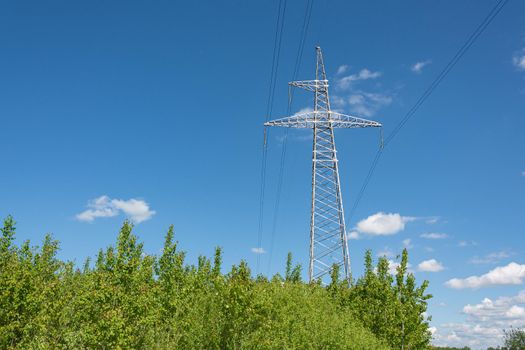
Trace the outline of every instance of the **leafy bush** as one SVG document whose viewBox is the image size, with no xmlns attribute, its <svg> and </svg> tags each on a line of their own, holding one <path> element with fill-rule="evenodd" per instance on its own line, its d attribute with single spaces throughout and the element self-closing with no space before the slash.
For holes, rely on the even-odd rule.
<svg viewBox="0 0 525 350">
<path fill-rule="evenodd" d="M 525 330 L 517 328 L 511 328 L 504 331 L 504 349 L 509 350 L 521 350 L 525 349 Z"/>
<path fill-rule="evenodd" d="M 398 348 L 402 341 L 407 349 L 427 349 L 430 338 L 427 321 L 422 317 L 429 296 L 423 293 L 428 283 L 416 288 L 414 277 L 406 272 L 407 256 L 405 251 L 395 281 L 388 273 L 388 263 L 381 259 L 375 269 L 372 265 L 371 252 L 367 256 L 367 273 L 351 287 L 339 280 L 337 267 L 333 269 L 331 285 L 324 287 L 319 283 L 302 283 L 300 266 L 293 266 L 289 255 L 285 277 L 276 275 L 270 280 L 262 276 L 253 277 L 244 260 L 225 274 L 221 272 L 222 252 L 218 247 L 213 260 L 200 256 L 197 266 L 185 264 L 185 253 L 178 249 L 171 226 L 168 230 L 162 254 L 158 257 L 145 254 L 128 221 L 123 224 L 115 246 L 100 251 L 94 263 L 87 260 L 82 269 L 57 259 L 58 242 L 46 235 L 41 247 L 31 247 L 27 240 L 19 247 L 13 244 L 16 224 L 10 215 L 4 222 L 0 244 L 0 349 L 83 349 L 91 348 L 110 349 L 343 349 L 376 350 Z"/>
</svg>

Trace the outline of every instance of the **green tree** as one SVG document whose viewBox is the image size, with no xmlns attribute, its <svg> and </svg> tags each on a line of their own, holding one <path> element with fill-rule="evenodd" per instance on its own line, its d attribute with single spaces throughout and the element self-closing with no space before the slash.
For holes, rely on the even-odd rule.
<svg viewBox="0 0 525 350">
<path fill-rule="evenodd" d="M 301 282 L 301 278 L 302 266 L 299 264 L 293 267 L 292 254 L 290 251 L 287 255 L 285 279 L 286 282 L 297 283 Z"/>
<path fill-rule="evenodd" d="M 432 296 L 425 293 L 429 283 L 425 280 L 420 287 L 416 286 L 414 274 L 408 273 L 408 253 L 406 248 L 402 254 L 400 263 L 396 270 L 395 281 L 390 272 L 390 264 L 386 257 L 381 257 L 375 267 L 373 263 L 372 252 L 368 250 L 365 255 L 365 271 L 364 276 L 358 279 L 355 286 L 349 290 L 349 303 L 352 311 L 376 336 L 389 344 L 392 348 L 401 349 L 427 349 L 430 344 L 431 334 L 428 328 L 428 320 L 423 315 L 427 308 L 427 300 Z"/>
<path fill-rule="evenodd" d="M 407 349 L 418 349 L 427 332 L 421 313 L 427 309 L 420 304 L 425 302 L 424 285 L 416 287 L 414 277 L 400 269 L 395 284 L 386 259 L 379 259 L 377 266 L 373 265 L 371 252 L 366 252 L 366 272 L 353 287 L 340 280 L 339 266 L 332 267 L 330 284 L 324 287 L 320 282 L 304 283 L 301 279 L 301 265 L 294 265 L 290 253 L 287 258 L 284 278 L 277 274 L 270 278 L 262 276 L 253 277 L 247 263 L 242 261 L 228 272 L 222 273 L 222 250 L 218 247 L 212 260 L 200 255 L 195 265 L 185 263 L 185 252 L 179 250 L 172 225 L 167 231 L 162 252 L 159 257 L 146 254 L 131 224 L 127 221 L 122 225 L 115 244 L 99 251 L 92 263 L 88 258 L 78 269 L 75 263 L 57 259 L 58 242 L 47 234 L 40 247 L 31 246 L 29 240 L 17 246 L 14 240 L 16 226 L 12 217 L 6 217 L 0 240 L 0 349 L 258 349 L 330 349 L 385 350 L 398 347 L 401 331 L 399 320 L 403 314 L 405 322 Z"/>
<path fill-rule="evenodd" d="M 427 301 L 433 296 L 425 293 L 429 283 L 426 279 L 419 287 L 416 286 L 415 277 L 412 273 L 407 273 L 408 267 L 408 252 L 405 248 L 402 253 L 400 265 L 397 267 L 396 282 L 396 291 L 397 297 L 400 303 L 399 307 L 401 324 L 401 348 L 406 349 L 424 349 L 428 348 L 431 338 L 431 334 L 428 327 L 428 320 L 424 316 L 427 309 Z"/>
<path fill-rule="evenodd" d="M 21 303 L 18 287 L 20 282 L 17 278 L 19 273 L 18 266 L 19 264 L 17 250 L 12 244 L 15 234 L 16 229 L 13 217 L 9 215 L 4 221 L 1 230 L 2 235 L 0 238 L 0 348 L 4 349 L 16 342 L 21 336 L 20 324 L 18 320 L 20 301 Z"/>
<path fill-rule="evenodd" d="M 504 331 L 504 350 L 521 350 L 525 349 L 525 330 L 518 328 L 511 328 Z"/>
<path fill-rule="evenodd" d="M 12 253 L 12 242 L 13 242 L 16 229 L 15 227 L 16 223 L 10 214 L 3 222 L 3 226 L 0 230 L 2 232 L 2 236 L 0 238 L 0 257 L 3 259 Z"/>
</svg>

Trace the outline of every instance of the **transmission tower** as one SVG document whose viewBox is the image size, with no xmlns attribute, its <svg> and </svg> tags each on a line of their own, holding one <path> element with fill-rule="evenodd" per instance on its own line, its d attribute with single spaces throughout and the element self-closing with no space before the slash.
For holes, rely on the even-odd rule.
<svg viewBox="0 0 525 350">
<path fill-rule="evenodd" d="M 328 90 L 329 86 L 325 70 L 321 48 L 316 46 L 316 80 L 298 81 L 289 82 L 289 86 L 301 88 L 314 93 L 314 110 L 312 111 L 266 122 L 264 126 L 272 126 L 294 128 L 313 128 L 312 183 L 310 242 L 309 280 L 313 281 L 319 279 L 323 280 L 330 272 L 334 264 L 344 268 L 345 277 L 350 284 L 351 278 L 351 271 L 339 175 L 337 154 L 334 137 L 334 128 L 352 128 L 381 127 L 381 123 L 338 113 L 331 110 Z"/>
</svg>

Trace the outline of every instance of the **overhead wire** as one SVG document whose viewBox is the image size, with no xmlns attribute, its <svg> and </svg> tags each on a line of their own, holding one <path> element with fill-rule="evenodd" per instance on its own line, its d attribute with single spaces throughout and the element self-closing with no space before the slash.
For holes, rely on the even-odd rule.
<svg viewBox="0 0 525 350">
<path fill-rule="evenodd" d="M 386 147 L 399 133 L 406 124 L 415 114 L 420 107 L 429 97 L 469 49 L 503 8 L 507 4 L 508 0 L 499 0 L 487 15 L 443 69 L 418 99 L 392 131 L 386 138 L 376 153 L 371 165 L 354 203 L 349 215 L 348 222 L 351 221 L 367 187 L 373 175 L 379 161 Z"/>
<path fill-rule="evenodd" d="M 273 256 L 274 244 L 277 227 L 278 215 L 280 204 L 284 174 L 284 170 L 287 148 L 287 142 L 289 129 L 285 128 L 282 142 L 282 146 L 279 169 L 276 194 L 276 198 L 274 207 L 272 227 L 271 232 L 270 239 L 267 274 L 271 273 L 270 272 Z M 296 80 L 300 69 L 305 44 L 311 17 L 314 0 L 308 0 L 306 6 L 305 14 L 303 19 L 303 23 L 300 36 L 299 44 L 296 56 L 292 77 L 292 81 Z M 290 115 L 293 100 L 294 90 L 289 88 L 288 97 L 288 103 L 286 115 Z"/>
<path fill-rule="evenodd" d="M 275 92 L 276 80 L 279 64 L 283 31 L 284 27 L 286 10 L 287 0 L 279 0 L 278 11 L 274 40 L 271 71 L 268 91 L 268 95 L 265 118 L 265 121 L 268 121 L 271 115 L 273 107 L 273 103 Z M 268 132 L 265 126 L 263 138 L 262 153 L 260 179 L 259 202 L 258 230 L 257 235 L 257 249 L 262 249 L 262 241 L 264 214 L 264 208 L 266 180 L 267 154 L 267 142 Z M 260 261 L 260 251 L 257 255 L 256 269 L 257 273 L 259 271 Z"/>
</svg>

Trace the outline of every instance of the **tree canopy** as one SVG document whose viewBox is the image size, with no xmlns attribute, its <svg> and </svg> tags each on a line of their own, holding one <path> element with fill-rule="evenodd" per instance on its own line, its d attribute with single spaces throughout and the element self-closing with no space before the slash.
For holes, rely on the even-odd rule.
<svg viewBox="0 0 525 350">
<path fill-rule="evenodd" d="M 91 348 L 114 349 L 336 349 L 375 350 L 404 348 L 413 350 L 429 348 L 431 337 L 425 312 L 430 295 L 426 294 L 428 282 L 417 285 L 413 274 L 407 271 L 408 255 L 405 249 L 395 277 L 389 273 L 388 261 L 382 257 L 374 267 L 371 251 L 367 251 L 364 275 L 350 285 L 340 280 L 338 267 L 333 266 L 331 283 L 325 287 L 320 283 L 306 283 L 301 280 L 301 266 L 293 263 L 291 253 L 288 257 L 284 278 L 278 274 L 269 279 L 263 276 L 253 276 L 246 262 L 242 261 L 223 274 L 221 249 L 217 248 L 213 259 L 200 256 L 196 265 L 186 264 L 184 252 L 179 250 L 172 226 L 166 233 L 163 252 L 158 256 L 148 255 L 134 233 L 132 223 L 125 221 L 121 228 L 115 245 L 100 250 L 94 262 L 87 260 L 81 269 L 68 261 L 62 261 L 57 258 L 59 243 L 47 234 L 41 246 L 32 246 L 28 240 L 18 246 L 13 243 L 17 225 L 10 215 L 5 219 L 0 240 L 0 349 L 82 349 Z"/>
</svg>

